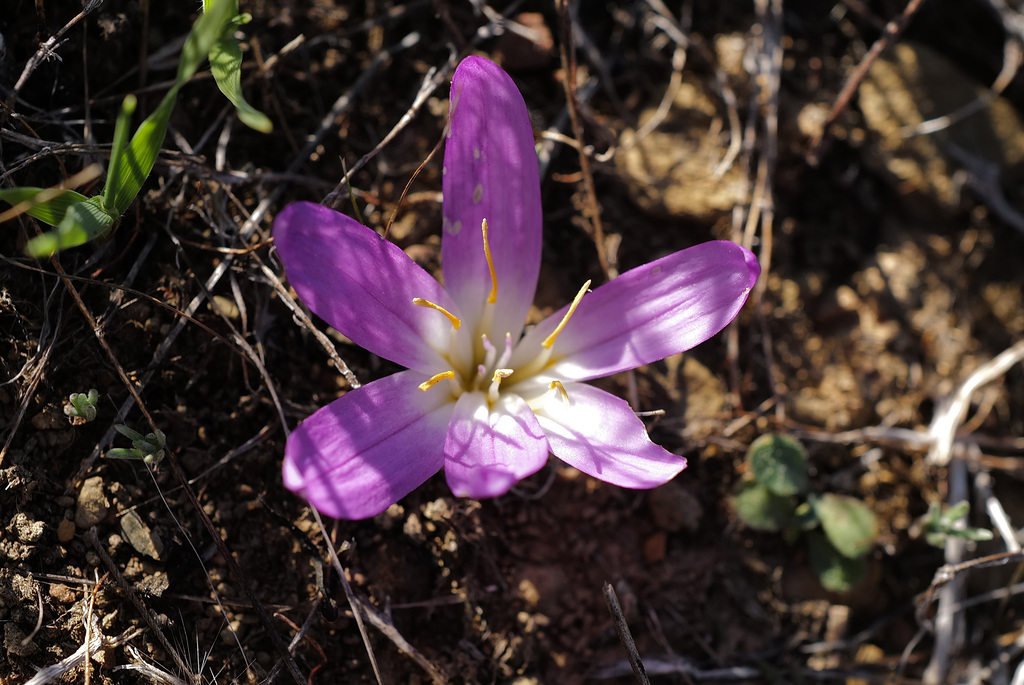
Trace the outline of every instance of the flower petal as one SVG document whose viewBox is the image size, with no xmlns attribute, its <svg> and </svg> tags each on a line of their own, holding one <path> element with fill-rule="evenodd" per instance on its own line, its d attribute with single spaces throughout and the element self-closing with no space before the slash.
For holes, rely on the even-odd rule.
<svg viewBox="0 0 1024 685">
<path fill-rule="evenodd" d="M 569 403 L 552 394 L 546 401 L 532 404 L 539 423 L 546 433 L 551 451 L 555 456 L 590 476 L 621 487 L 644 489 L 664 484 L 686 467 L 686 459 L 669 452 L 651 441 L 642 422 L 636 416 L 625 401 L 595 387 L 580 383 L 565 383 Z"/>
<path fill-rule="evenodd" d="M 450 422 L 444 448 L 444 468 L 448 484 L 455 495 L 475 498 L 494 497 L 505 493 L 518 481 L 536 472 L 547 462 L 548 446 L 544 433 L 533 413 L 522 398 L 516 395 L 502 395 L 491 409 L 483 392 L 473 392 L 460 395 Z"/>
<path fill-rule="evenodd" d="M 427 392 L 418 391 L 417 385 L 424 380 L 424 375 L 413 371 L 403 371 L 352 390 L 306 419 L 288 438 L 285 452 L 284 483 L 291 490 L 302 495 L 320 511 L 335 518 L 360 519 L 376 515 L 420 485 L 442 467 L 444 437 L 454 404 L 449 394 L 439 387 Z"/>
<path fill-rule="evenodd" d="M 355 343 L 380 356 L 407 367 L 429 373 L 437 373 L 446 363 L 436 350 L 449 346 L 451 324 L 440 312 L 414 305 L 413 298 L 421 297 L 447 309 L 456 316 L 458 310 L 439 283 L 407 256 L 400 248 L 349 217 L 317 204 L 302 202 L 287 206 L 274 223 L 274 240 L 292 286 L 311 310 Z"/>
<path fill-rule="evenodd" d="M 492 285 L 483 247 L 481 223 L 486 218 L 489 228 L 489 242 L 498 286 L 494 322 L 487 333 L 493 341 L 502 339 L 507 331 L 517 340 L 533 300 L 540 265 L 542 220 L 538 163 L 529 116 L 523 98 L 510 77 L 500 67 L 485 59 L 473 56 L 465 58 L 455 71 L 451 88 L 450 134 L 446 143 L 443 173 L 443 224 L 442 257 L 445 285 L 465 316 L 475 324 Z"/>
<path fill-rule="evenodd" d="M 552 347 L 552 358 L 556 362 L 546 370 L 555 376 L 574 380 L 587 380 L 638 367 L 689 349 L 718 333 L 738 314 L 761 270 L 754 255 L 743 247 L 727 241 L 713 241 L 694 246 L 633 269 L 584 296 L 576 311 Z M 566 307 L 539 323 L 522 342 L 510 363 L 511 368 L 518 368 L 539 349 L 540 342 L 554 330 L 564 315 Z"/>
</svg>

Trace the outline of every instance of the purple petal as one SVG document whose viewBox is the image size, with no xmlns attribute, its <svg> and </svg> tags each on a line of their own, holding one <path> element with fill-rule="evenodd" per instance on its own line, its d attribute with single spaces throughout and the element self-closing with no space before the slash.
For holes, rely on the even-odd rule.
<svg viewBox="0 0 1024 685">
<path fill-rule="evenodd" d="M 629 271 L 584 296 L 576 311 L 553 344 L 551 374 L 573 380 L 587 380 L 638 367 L 689 349 L 718 333 L 738 314 L 761 270 L 755 256 L 743 247 L 727 241 L 713 241 L 680 251 Z M 541 341 L 557 327 L 567 308 L 563 308 L 537 325 L 518 348 L 521 355 L 535 353 Z M 514 369 L 524 361 L 514 356 L 510 364 Z"/>
<path fill-rule="evenodd" d="M 486 218 L 489 228 L 489 241 L 498 284 L 495 320 L 488 334 L 492 340 L 503 338 L 507 331 L 517 340 L 533 300 L 540 265 L 542 220 L 538 163 L 529 116 L 523 98 L 509 76 L 491 61 L 473 56 L 464 59 L 454 73 L 451 89 L 450 134 L 446 143 L 443 174 L 443 224 L 442 257 L 445 285 L 463 313 L 474 323 L 492 285 L 483 247 L 481 223 Z"/>
<path fill-rule="evenodd" d="M 444 448 L 444 469 L 448 484 L 455 495 L 475 498 L 494 497 L 505 493 L 518 481 L 536 472 L 547 462 L 548 446 L 544 433 L 532 411 L 518 395 L 501 396 L 491 409 L 483 392 L 462 394 L 457 402 L 449 426 Z"/>
<path fill-rule="evenodd" d="M 335 518 L 360 519 L 376 515 L 420 485 L 442 467 L 444 437 L 453 406 L 450 395 L 440 386 L 423 393 L 416 386 L 426 378 L 415 371 L 403 371 L 351 391 L 307 418 L 288 438 L 285 452 L 284 481 L 286 487 L 302 495 L 320 511 Z"/>
<path fill-rule="evenodd" d="M 581 471 L 600 480 L 623 487 L 642 489 L 655 487 L 669 481 L 686 466 L 686 459 L 669 452 L 651 441 L 642 422 L 635 415 L 626 402 L 595 387 L 580 383 L 566 383 L 565 387 L 569 400 L 568 405 L 559 397 L 552 394 L 541 406 L 534 402 L 534 410 L 541 426 L 546 434 L 551 451 L 555 456 Z"/>
<path fill-rule="evenodd" d="M 302 202 L 287 206 L 274 223 L 274 242 L 285 266 L 290 283 L 311 310 L 359 346 L 406 367 L 433 374 L 445 368 L 446 363 L 434 348 L 443 349 L 449 345 L 451 325 L 442 313 L 412 304 L 413 297 L 421 297 L 445 308 L 457 316 L 457 309 L 440 284 L 396 246 L 349 217 L 317 204 Z"/>
</svg>

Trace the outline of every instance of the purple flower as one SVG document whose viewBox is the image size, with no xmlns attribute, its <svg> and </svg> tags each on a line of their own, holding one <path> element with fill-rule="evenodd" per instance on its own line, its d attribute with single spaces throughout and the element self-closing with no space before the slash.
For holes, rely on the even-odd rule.
<svg viewBox="0 0 1024 685">
<path fill-rule="evenodd" d="M 642 423 L 623 400 L 583 382 L 637 367 L 693 347 L 721 330 L 738 313 L 760 271 L 754 256 L 743 247 L 723 241 L 701 244 L 634 269 L 590 292 L 586 283 L 572 303 L 522 334 L 534 296 L 541 258 L 541 194 L 532 131 L 524 101 L 509 76 L 485 58 L 469 57 L 456 68 L 451 89 L 451 126 L 444 159 L 442 260 L 445 286 L 438 283 L 399 248 L 351 218 L 313 203 L 289 205 L 275 221 L 274 238 L 292 286 L 310 309 L 357 344 L 408 369 L 351 391 L 312 415 L 291 434 L 286 447 L 283 482 L 326 514 L 337 518 L 360 519 L 379 514 L 441 469 L 456 496 L 495 497 L 544 466 L 550 452 L 587 475 L 627 488 L 650 488 L 669 481 L 685 467 L 686 461 L 651 442 Z"/>
</svg>

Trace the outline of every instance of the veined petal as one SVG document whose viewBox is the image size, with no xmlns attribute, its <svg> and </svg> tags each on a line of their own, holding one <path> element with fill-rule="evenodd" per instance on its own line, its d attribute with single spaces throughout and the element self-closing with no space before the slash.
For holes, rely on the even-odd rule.
<svg viewBox="0 0 1024 685">
<path fill-rule="evenodd" d="M 523 98 L 510 77 L 496 65 L 483 58 L 471 56 L 463 60 L 455 71 L 451 88 L 450 132 L 445 149 L 443 176 L 443 218 L 442 263 L 446 287 L 468 320 L 475 324 L 492 285 L 482 241 L 481 224 L 486 218 L 489 228 L 489 242 L 498 286 L 494 322 L 487 333 L 492 340 L 501 340 L 508 331 L 517 340 L 533 300 L 540 265 L 542 224 L 539 172 L 530 120 Z"/>
<path fill-rule="evenodd" d="M 285 266 L 289 282 L 311 310 L 355 343 L 380 356 L 407 367 L 425 372 L 434 372 L 446 363 L 435 349 L 443 349 L 449 345 L 451 323 L 439 312 L 414 305 L 412 299 L 418 297 L 431 301 L 458 316 L 458 309 L 438 282 L 408 257 L 400 248 L 349 217 L 317 204 L 301 202 L 287 206 L 276 219 L 273 232 L 275 244 Z"/>
<path fill-rule="evenodd" d="M 285 451 L 284 480 L 286 487 L 302 495 L 322 512 L 335 518 L 360 519 L 376 515 L 420 485 L 442 467 L 445 434 L 454 404 L 449 394 L 439 388 L 423 393 L 417 387 L 426 377 L 414 371 L 403 371 L 352 390 L 306 419 L 288 438 Z"/>
<path fill-rule="evenodd" d="M 547 437 L 551 451 L 555 456 L 584 473 L 606 482 L 623 487 L 642 489 L 655 487 L 669 481 L 686 466 L 686 459 L 669 452 L 651 441 L 642 422 L 635 415 L 626 402 L 600 389 L 581 383 L 565 383 L 568 402 L 553 396 L 545 402 L 533 405 L 535 414 Z"/>
<path fill-rule="evenodd" d="M 536 472 L 546 463 L 548 456 L 548 442 L 536 418 L 523 399 L 516 395 L 504 395 L 490 408 L 483 391 L 462 394 L 457 402 L 449 425 L 444 447 L 444 470 L 449 487 L 455 495 L 475 498 L 494 497 L 505 493 L 518 481 Z"/>
<path fill-rule="evenodd" d="M 743 247 L 727 241 L 712 241 L 683 250 L 631 270 L 584 296 L 576 311 L 552 346 L 552 365 L 547 369 L 552 375 L 573 380 L 587 380 L 638 367 L 689 349 L 718 333 L 738 314 L 761 271 L 755 256 Z M 540 344 L 558 325 L 565 313 L 566 307 L 539 323 L 520 344 L 510 363 L 516 369 L 539 349 Z"/>
</svg>

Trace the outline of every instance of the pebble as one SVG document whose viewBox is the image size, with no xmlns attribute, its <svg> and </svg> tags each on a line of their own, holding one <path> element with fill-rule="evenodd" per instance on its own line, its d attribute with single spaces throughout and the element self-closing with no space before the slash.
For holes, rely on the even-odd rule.
<svg viewBox="0 0 1024 685">
<path fill-rule="evenodd" d="M 103 477 L 97 476 L 88 479 L 84 482 L 77 498 L 77 507 L 75 515 L 75 522 L 79 529 L 87 529 L 101 522 L 106 516 L 109 510 L 110 504 L 104 492 Z"/>
<path fill-rule="evenodd" d="M 671 481 L 651 491 L 648 495 L 648 507 L 655 524 L 662 530 L 672 533 L 685 531 L 694 533 L 699 527 L 703 512 L 701 504 L 694 495 L 676 481 Z"/>
<path fill-rule="evenodd" d="M 49 593 L 51 597 L 62 603 L 73 603 L 76 599 L 76 595 L 74 591 L 66 585 L 60 584 L 55 584 L 50 587 Z"/>
<path fill-rule="evenodd" d="M 137 552 L 159 560 L 163 554 L 164 546 L 162 541 L 141 518 L 135 510 L 129 510 L 122 516 L 120 521 L 121 529 L 125 539 Z"/>
<path fill-rule="evenodd" d="M 60 543 L 67 543 L 73 539 L 76 529 L 76 525 L 74 521 L 67 519 L 63 519 L 59 524 L 57 530 L 57 536 Z"/>
</svg>

